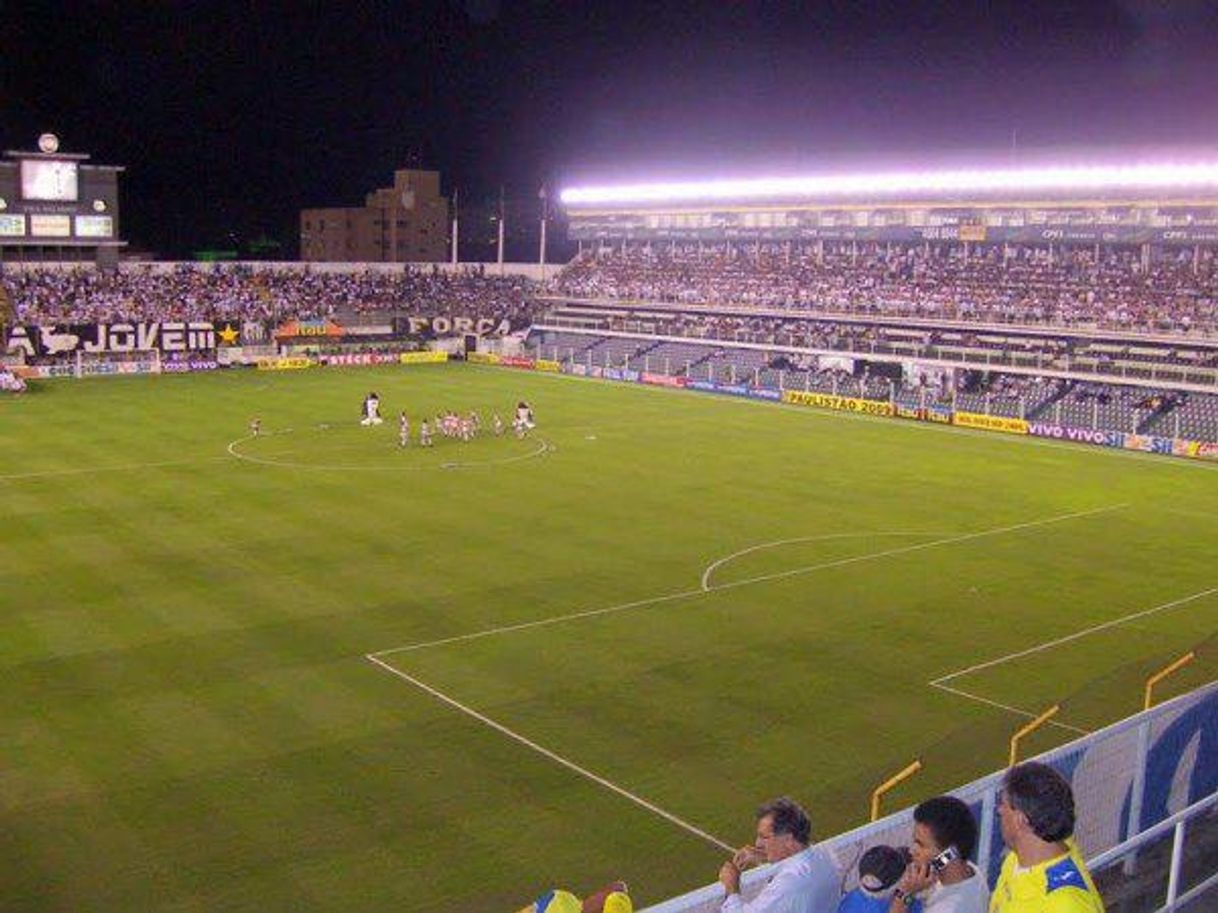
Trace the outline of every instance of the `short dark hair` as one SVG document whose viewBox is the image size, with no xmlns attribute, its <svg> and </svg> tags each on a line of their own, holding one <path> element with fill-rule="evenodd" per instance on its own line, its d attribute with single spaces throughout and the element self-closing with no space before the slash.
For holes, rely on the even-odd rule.
<svg viewBox="0 0 1218 913">
<path fill-rule="evenodd" d="M 1038 762 L 1026 762 L 1010 769 L 1005 776 L 1003 787 L 1008 805 L 1025 815 L 1033 832 L 1044 842 L 1057 842 L 1064 840 L 1074 834 L 1075 810 L 1072 790 L 1066 779 L 1052 767 Z"/>
<path fill-rule="evenodd" d="M 766 817 L 771 817 L 773 834 L 778 835 L 790 834 L 797 842 L 805 845 L 809 844 L 811 835 L 811 821 L 804 809 L 793 799 L 783 796 L 762 805 L 755 814 L 758 821 Z"/>
<path fill-rule="evenodd" d="M 954 846 L 965 860 L 973 856 L 977 838 L 977 825 L 969 806 L 960 799 L 950 796 L 938 796 L 922 802 L 914 809 L 914 821 L 927 827 L 938 845 L 943 848 Z"/>
</svg>

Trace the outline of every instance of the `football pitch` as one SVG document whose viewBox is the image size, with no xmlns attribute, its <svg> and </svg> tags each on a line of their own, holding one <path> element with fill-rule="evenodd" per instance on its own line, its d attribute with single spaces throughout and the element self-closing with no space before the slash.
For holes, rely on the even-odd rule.
<svg viewBox="0 0 1218 913">
<path fill-rule="evenodd" d="M 1010 733 L 1054 702 L 1062 711 L 1024 750 L 1040 751 L 1139 710 L 1144 678 L 1191 648 L 1198 659 L 1160 687 L 1164 697 L 1218 677 L 1218 469 L 1202 463 L 644 387 L 465 365 L 48 381 L 24 397 L 0 399 L 0 810 L 0 877 L 6 910 L 297 910 L 513 911 L 550 886 L 585 892 L 624 877 L 640 905 L 713 881 L 726 846 L 750 840 L 755 805 L 783 792 L 803 801 L 822 837 L 864 822 L 871 788 L 917 757 L 925 769 L 890 796 L 892 809 L 1004 766 Z M 476 408 L 485 428 L 478 440 L 398 448 L 396 413 L 412 418 Z M 533 405 L 539 427 L 525 440 L 486 434 L 492 410 L 507 419 L 520 398 Z M 381 394 L 384 426 L 358 427 L 359 403 L 370 389 Z M 248 437 L 255 414 L 265 433 Z"/>
</svg>

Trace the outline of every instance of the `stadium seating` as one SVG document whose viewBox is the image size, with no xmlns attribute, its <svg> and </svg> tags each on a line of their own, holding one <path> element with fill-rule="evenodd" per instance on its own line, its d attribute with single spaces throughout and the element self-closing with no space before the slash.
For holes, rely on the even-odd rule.
<svg viewBox="0 0 1218 913">
<path fill-rule="evenodd" d="M 1191 257 L 1164 253 L 1147 266 L 1133 249 L 1095 252 L 1090 246 L 1057 251 L 1025 245 L 991 246 L 810 245 L 698 246 L 672 244 L 654 247 L 610 248 L 588 250 L 562 273 L 555 286 L 561 294 L 584 298 L 809 309 L 826 312 L 942 318 L 1003 323 L 1042 324 L 1185 333 L 1218 330 L 1218 258 L 1209 253 L 1196 265 Z"/>
</svg>

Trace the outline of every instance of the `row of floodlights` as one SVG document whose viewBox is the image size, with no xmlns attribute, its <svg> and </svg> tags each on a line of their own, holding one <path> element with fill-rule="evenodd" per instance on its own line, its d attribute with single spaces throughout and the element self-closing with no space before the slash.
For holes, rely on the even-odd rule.
<svg viewBox="0 0 1218 913">
<path fill-rule="evenodd" d="M 680 203 L 773 198 L 832 198 L 850 196 L 909 196 L 943 193 L 1044 192 L 1092 192 L 1170 189 L 1177 190 L 1218 190 L 1218 163 L 1140 164 L 1114 166 L 1025 168 L 846 174 L 798 177 L 710 180 L 568 188 L 561 191 L 561 203 L 568 205 Z"/>
</svg>

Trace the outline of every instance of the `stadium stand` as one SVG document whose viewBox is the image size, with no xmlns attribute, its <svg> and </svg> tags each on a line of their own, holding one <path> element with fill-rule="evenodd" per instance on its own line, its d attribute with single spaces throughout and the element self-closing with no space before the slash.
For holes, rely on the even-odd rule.
<svg viewBox="0 0 1218 913">
<path fill-rule="evenodd" d="M 1218 260 L 1211 252 L 1195 263 L 1193 256 L 1165 254 L 1147 266 L 1132 249 L 1095 252 L 1089 247 L 1053 251 L 1043 246 L 804 245 L 793 247 L 775 244 L 690 246 L 673 244 L 653 247 L 598 247 L 587 251 L 561 274 L 554 289 L 560 294 L 581 298 L 790 308 L 827 312 L 970 320 L 989 322 L 1189 333 L 1218 331 Z"/>
<path fill-rule="evenodd" d="M 14 304 L 14 324 L 82 324 L 129 320 L 170 320 L 211 319 L 268 320 L 321 318 L 339 315 L 425 310 L 433 315 L 493 311 L 522 322 L 531 317 L 533 284 L 518 276 L 488 276 L 480 268 L 453 273 L 424 268 L 409 268 L 396 272 L 315 272 L 305 269 L 258 269 L 242 264 L 205 269 L 182 263 L 170 270 L 151 270 L 138 265 L 114 271 L 42 268 L 3 271 L 0 282 Z"/>
</svg>

